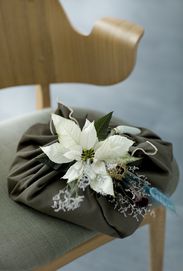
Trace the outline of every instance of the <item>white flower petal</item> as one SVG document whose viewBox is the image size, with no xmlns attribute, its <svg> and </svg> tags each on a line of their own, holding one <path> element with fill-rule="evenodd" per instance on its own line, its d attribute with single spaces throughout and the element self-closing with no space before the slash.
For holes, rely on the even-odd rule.
<svg viewBox="0 0 183 271">
<path fill-rule="evenodd" d="M 83 129 L 86 129 L 91 123 L 88 119 L 86 119 Z"/>
<path fill-rule="evenodd" d="M 114 195 L 113 182 L 111 177 L 108 175 L 99 175 L 99 176 L 90 182 L 90 187 L 95 191 L 98 193 L 106 195 L 106 194 L 109 195 L 115 196 Z"/>
<path fill-rule="evenodd" d="M 101 141 L 100 141 L 95 144 L 94 148 L 95 152 L 98 148 L 99 150 L 99 146 L 100 148 L 103 144 L 105 140 Z"/>
<path fill-rule="evenodd" d="M 134 142 L 133 141 L 128 139 L 128 138 L 117 135 L 112 135 L 114 136 L 109 137 L 100 144 L 99 148 L 96 150 L 95 155 L 95 159 L 100 160 L 106 161 L 110 160 L 117 159 L 124 156 L 128 151 L 131 146 L 132 146 Z"/>
<path fill-rule="evenodd" d="M 85 163 L 84 168 L 84 174 L 88 177 L 90 181 L 96 178 L 96 174 L 93 169 L 92 165 L 90 164 Z"/>
<path fill-rule="evenodd" d="M 66 173 L 62 178 L 64 179 L 68 179 L 67 183 L 69 183 L 81 177 L 83 173 L 83 163 L 81 162 L 77 162 L 69 168 Z"/>
<path fill-rule="evenodd" d="M 80 138 L 80 144 L 83 148 L 88 150 L 94 147 L 94 146 L 98 141 L 97 134 L 94 124 L 94 122 L 90 123 L 90 124 L 88 123 L 83 127 Z"/>
<path fill-rule="evenodd" d="M 76 149 L 74 149 L 65 153 L 64 156 L 69 159 L 80 161 L 81 159 L 81 157 L 82 149 L 79 145 L 77 146 L 81 148 L 78 148 L 78 150 Z"/>
<path fill-rule="evenodd" d="M 54 114 L 52 114 L 52 118 L 56 131 L 57 132 L 59 141 L 67 148 L 72 149 L 74 145 L 78 145 L 80 141 L 80 137 L 81 131 L 80 127 L 73 121 L 62 117 L 58 115 Z"/>
<path fill-rule="evenodd" d="M 126 133 L 129 134 L 133 135 L 137 135 L 141 133 L 141 130 L 139 128 L 135 127 L 134 127 L 123 125 L 119 126 L 118 126 L 115 128 L 114 129 L 117 133 L 122 134 Z"/>
<path fill-rule="evenodd" d="M 92 169 L 96 174 L 103 175 L 107 175 L 106 166 L 105 168 L 105 163 L 101 161 L 98 161 L 96 162 L 91 165 Z"/>
<path fill-rule="evenodd" d="M 67 163 L 73 160 L 71 159 L 69 159 L 64 156 L 64 154 L 66 150 L 60 143 L 55 143 L 53 144 L 48 146 L 42 147 L 40 147 L 45 154 L 47 155 L 49 159 L 55 163 L 61 164 L 63 163 Z"/>
</svg>

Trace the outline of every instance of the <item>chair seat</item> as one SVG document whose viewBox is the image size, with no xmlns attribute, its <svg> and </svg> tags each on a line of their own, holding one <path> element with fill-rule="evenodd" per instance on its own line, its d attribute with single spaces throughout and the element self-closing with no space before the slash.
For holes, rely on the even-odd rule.
<svg viewBox="0 0 183 271">
<path fill-rule="evenodd" d="M 11 120 L 5 121 L 0 123 L 0 270 L 5 271 L 15 270 L 20 271 L 31 270 L 36 267 L 43 265 L 61 256 L 68 251 L 78 245 L 88 240 L 97 234 L 96 232 L 88 230 L 70 223 L 65 222 L 45 215 L 25 206 L 15 203 L 9 198 L 7 190 L 7 176 L 9 168 L 15 156 L 17 144 L 23 132 L 33 124 L 37 122 L 48 122 L 51 110 L 47 109 Z"/>
</svg>

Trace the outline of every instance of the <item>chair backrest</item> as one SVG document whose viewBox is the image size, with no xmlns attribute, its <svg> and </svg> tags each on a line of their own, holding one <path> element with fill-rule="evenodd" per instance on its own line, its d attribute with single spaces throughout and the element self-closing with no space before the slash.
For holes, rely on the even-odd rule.
<svg viewBox="0 0 183 271">
<path fill-rule="evenodd" d="M 70 23 L 59 1 L 55 0 L 12 0 L 14 1 L 0 0 L 0 88 L 12 86 L 32 84 L 42 85 L 44 88 L 41 99 L 48 94 L 46 90 L 50 83 L 69 82 L 80 82 L 101 85 L 107 85 L 116 83 L 125 79 L 130 73 L 134 67 L 138 42 L 143 34 L 143 30 L 141 27 L 126 21 L 109 18 L 104 18 L 96 22 L 89 36 L 78 32 Z"/>
</svg>

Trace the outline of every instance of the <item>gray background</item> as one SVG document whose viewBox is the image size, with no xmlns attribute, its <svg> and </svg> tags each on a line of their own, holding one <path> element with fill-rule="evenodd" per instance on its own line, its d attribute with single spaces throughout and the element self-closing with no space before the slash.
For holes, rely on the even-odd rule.
<svg viewBox="0 0 183 271">
<path fill-rule="evenodd" d="M 168 212 L 167 225 L 167 231 L 165 257 L 165 271 L 179 271 L 183 270 L 183 199 L 182 195 L 183 191 L 182 176 L 183 165 L 182 161 L 183 147 L 183 123 L 182 119 L 183 115 L 183 82 L 182 78 L 183 72 L 183 1 L 181 0 L 127 0 L 61 0 L 74 26 L 82 32 L 87 33 L 91 31 L 93 23 L 98 19 L 105 16 L 109 16 L 126 19 L 137 23 L 141 25 L 145 28 L 145 35 L 140 44 L 136 68 L 132 74 L 125 82 L 109 87 L 102 87 L 78 84 L 59 84 L 51 86 L 52 92 L 52 107 L 56 107 L 57 100 L 61 100 L 66 104 L 73 106 L 81 106 L 98 109 L 107 112 L 114 110 L 116 115 L 137 125 L 151 128 L 165 139 L 172 142 L 174 146 L 174 153 L 179 165 L 181 174 L 180 183 L 175 193 L 172 198 L 176 205 L 178 214 L 174 215 Z M 133 236 L 123 240 L 116 240 L 105 246 L 81 258 L 62 269 L 64 271 L 87 271 L 94 270 L 117 271 L 121 270 L 128 271 L 134 270 L 139 271 L 146 271 L 148 262 L 148 232 L 146 226 L 136 232 Z M 12 117 L 30 112 L 35 110 L 35 91 L 33 86 L 26 87 L 12 88 L 7 91 L 3 90 L 0 93 L 0 120 L 5 120 Z M 8 108 L 13 108 L 13 112 L 8 110 Z"/>
</svg>

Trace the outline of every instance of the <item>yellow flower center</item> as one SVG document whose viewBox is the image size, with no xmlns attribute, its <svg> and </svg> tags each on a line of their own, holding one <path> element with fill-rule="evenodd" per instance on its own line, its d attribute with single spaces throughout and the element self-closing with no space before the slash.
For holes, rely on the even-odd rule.
<svg viewBox="0 0 183 271">
<path fill-rule="evenodd" d="M 84 161 L 90 160 L 92 163 L 94 158 L 95 153 L 93 148 L 92 148 L 88 150 L 87 149 L 83 149 L 81 156 L 81 159 Z"/>
</svg>

